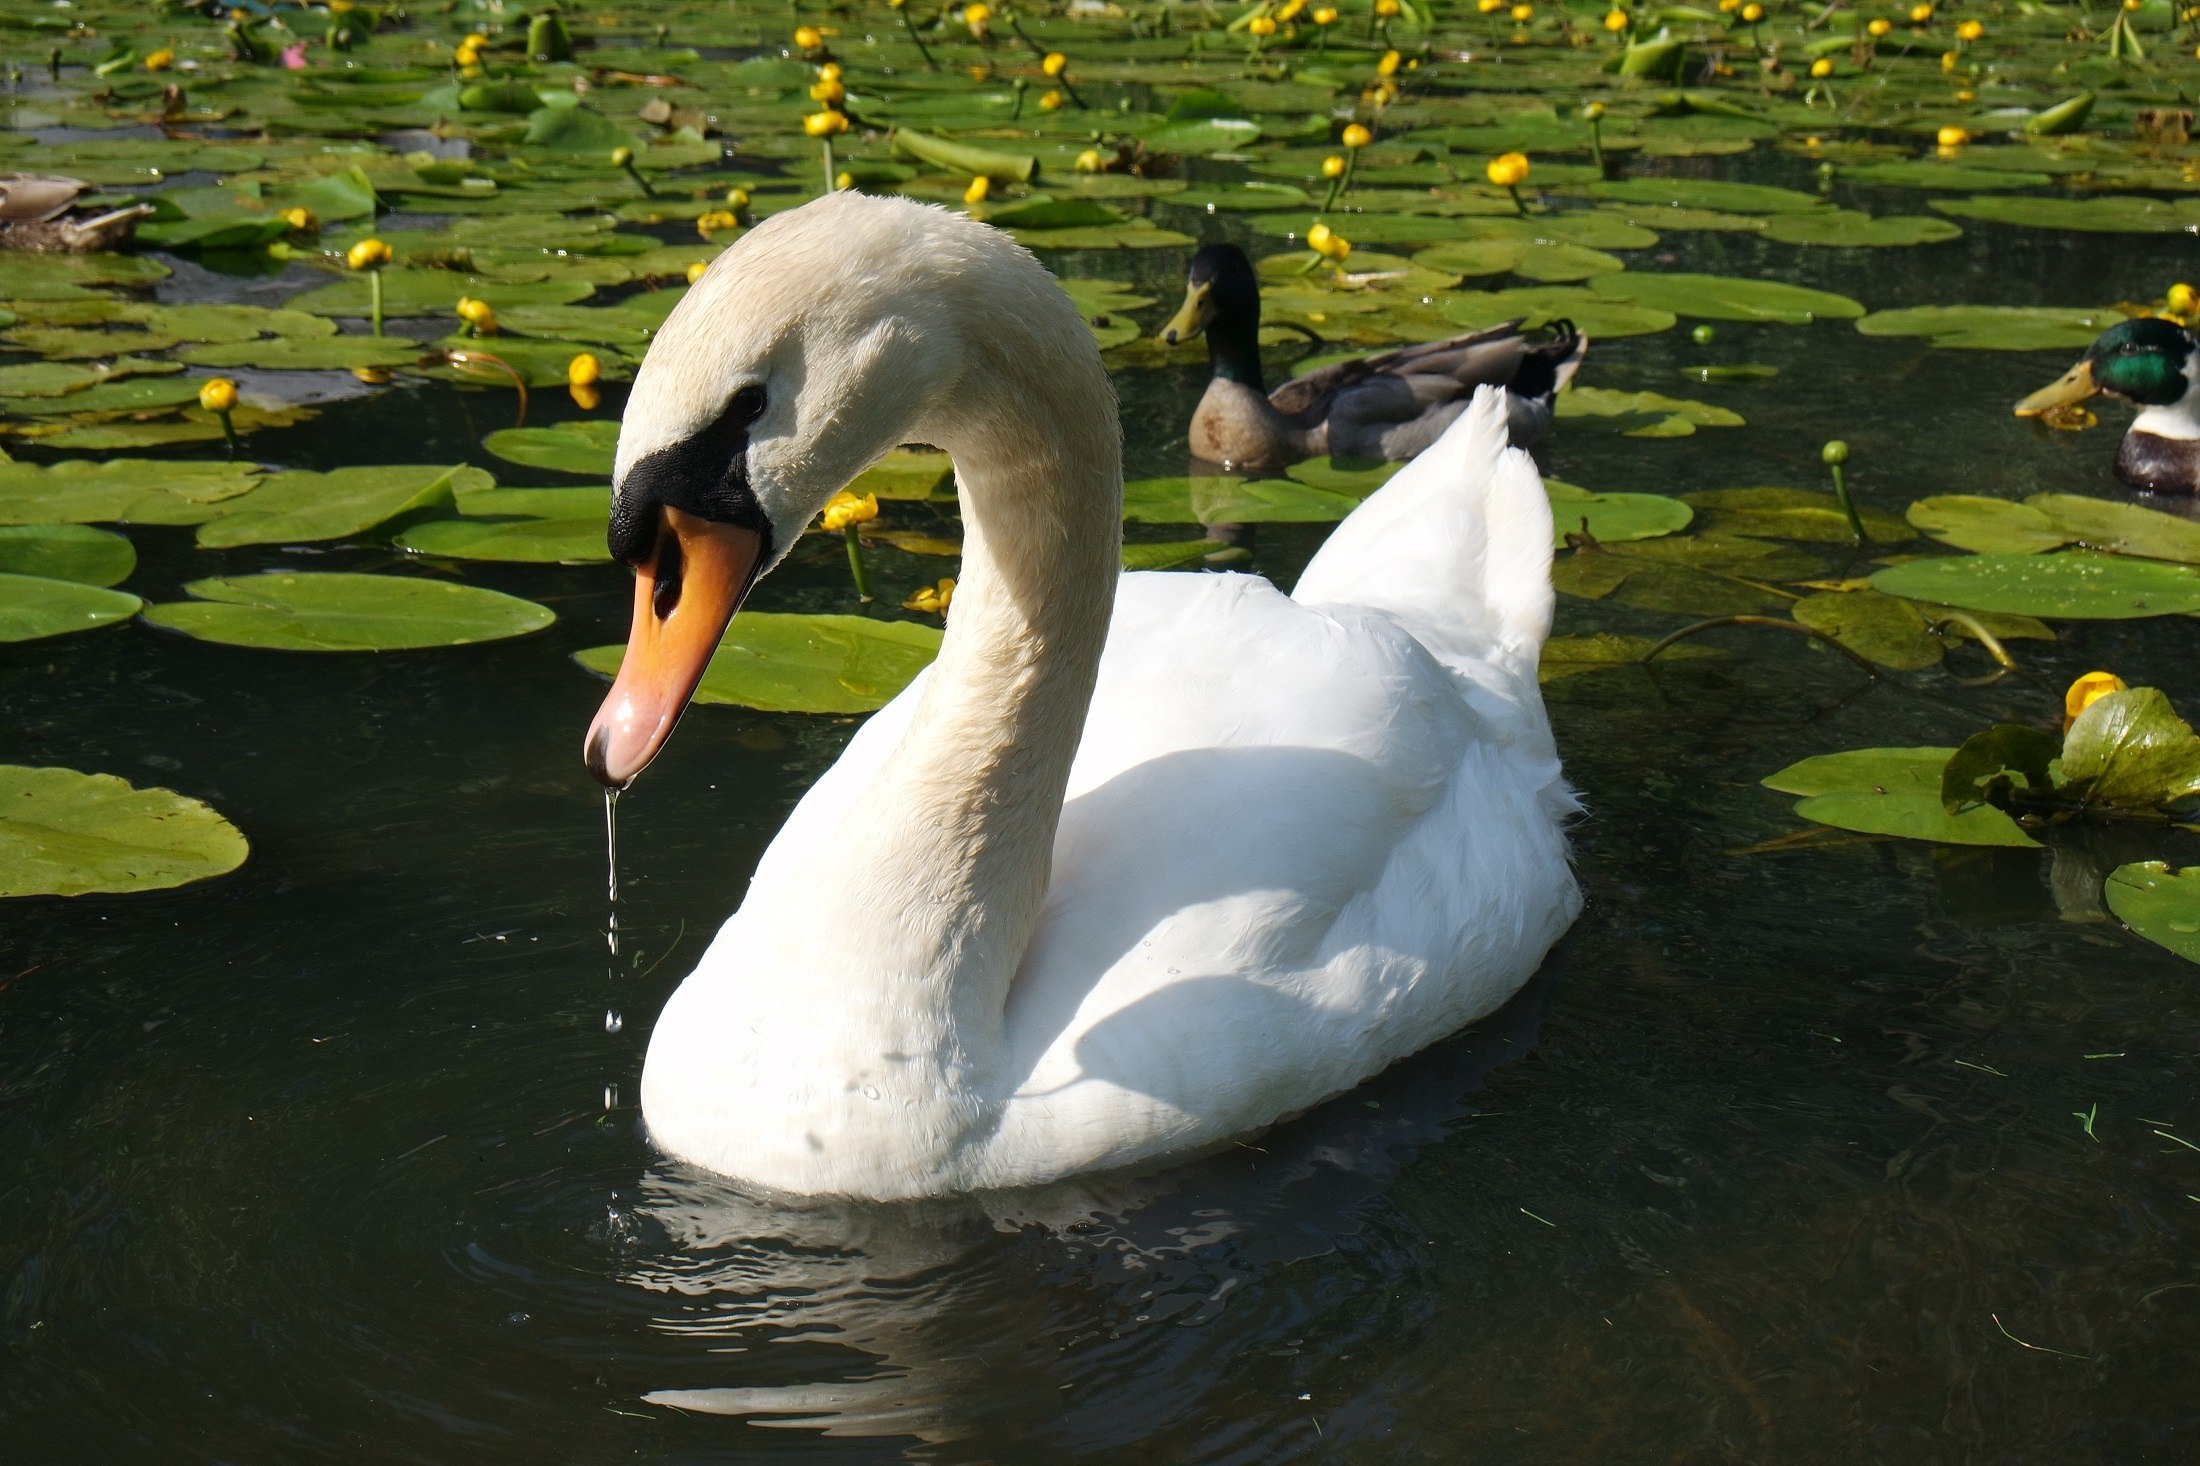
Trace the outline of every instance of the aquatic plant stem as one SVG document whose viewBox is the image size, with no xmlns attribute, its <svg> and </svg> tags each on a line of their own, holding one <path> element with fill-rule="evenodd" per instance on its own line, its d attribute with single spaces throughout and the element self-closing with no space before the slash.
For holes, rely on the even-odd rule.
<svg viewBox="0 0 2200 1466">
<path fill-rule="evenodd" d="M 1834 483 L 1836 497 L 1848 520 L 1855 543 L 1862 546 L 1867 538 L 1860 516 L 1846 485 L 1844 465 L 1837 462 L 1829 465 Z"/>
<path fill-rule="evenodd" d="M 860 600 L 868 603 L 873 598 L 866 566 L 863 558 L 857 526 L 848 523 L 842 529 L 851 575 Z"/>
<path fill-rule="evenodd" d="M 239 441 L 232 420 L 232 409 L 224 408 L 217 412 L 222 425 L 229 455 L 233 459 L 239 455 Z"/>
<path fill-rule="evenodd" d="M 1734 626 L 1776 629 L 1813 638 L 1831 647 L 1876 680 L 1882 675 L 1875 665 L 1828 633 L 1792 620 L 1756 615 L 1735 615 L 1704 620 L 1674 631 L 1646 650 L 1638 660 L 1638 664 L 1646 665 L 1669 648 L 1683 640 L 1713 629 Z"/>
<path fill-rule="evenodd" d="M 380 269 L 369 270 L 371 330 L 373 336 L 380 337 L 384 334 L 384 304 L 383 283 Z"/>
<path fill-rule="evenodd" d="M 926 69 L 930 71 L 938 71 L 938 66 L 918 32 L 908 12 L 907 4 L 895 6 L 908 36 L 923 58 Z"/>
<path fill-rule="evenodd" d="M 835 191 L 835 180 L 837 176 L 832 138 L 828 135 L 822 138 L 823 170 L 823 184 L 821 195 L 829 195 Z"/>
</svg>

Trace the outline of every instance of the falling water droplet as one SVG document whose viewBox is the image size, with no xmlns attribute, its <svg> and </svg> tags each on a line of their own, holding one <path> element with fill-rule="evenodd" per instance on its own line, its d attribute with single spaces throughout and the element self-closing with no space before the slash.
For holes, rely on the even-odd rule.
<svg viewBox="0 0 2200 1466">
<path fill-rule="evenodd" d="M 618 1086 L 613 1083 L 605 1085 L 604 1094 L 604 1107 L 606 1111 L 616 1110 L 618 1103 Z"/>
<path fill-rule="evenodd" d="M 610 1034 L 618 1034 L 623 1028 L 623 1017 L 617 1009 L 607 1009 L 604 1016 L 604 1023 L 605 1031 Z"/>
<path fill-rule="evenodd" d="M 617 863 L 616 807 L 620 790 L 608 786 L 605 791 L 605 823 L 607 842 L 608 880 L 608 900 L 615 905 L 619 895 Z"/>
<path fill-rule="evenodd" d="M 619 951 L 619 936 L 616 909 L 608 913 L 606 930 L 607 944 L 610 953 L 616 955 Z"/>
</svg>

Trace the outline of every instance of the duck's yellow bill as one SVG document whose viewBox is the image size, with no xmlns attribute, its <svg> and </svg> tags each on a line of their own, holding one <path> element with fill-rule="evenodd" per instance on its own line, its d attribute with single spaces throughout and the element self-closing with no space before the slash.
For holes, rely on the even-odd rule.
<svg viewBox="0 0 2200 1466">
<path fill-rule="evenodd" d="M 623 789 L 648 765 L 669 737 L 699 683 L 726 628 L 755 579 L 762 548 L 762 537 L 752 530 L 712 522 L 666 506 L 654 555 L 636 571 L 633 621 L 627 651 L 610 693 L 588 730 L 583 755 L 592 774 L 605 785 Z"/>
<path fill-rule="evenodd" d="M 1200 335 L 1212 321 L 1216 312 L 1211 300 L 1212 286 L 1211 282 L 1198 282 L 1188 286 L 1183 304 L 1162 329 L 1160 336 L 1165 344 L 1174 346 Z"/>
<path fill-rule="evenodd" d="M 2031 394 L 2017 404 L 2013 412 L 2020 417 L 2036 417 L 2058 408 L 2073 405 L 2097 395 L 2101 389 L 2094 379 L 2089 361 L 2082 360 L 2054 383 Z"/>
</svg>

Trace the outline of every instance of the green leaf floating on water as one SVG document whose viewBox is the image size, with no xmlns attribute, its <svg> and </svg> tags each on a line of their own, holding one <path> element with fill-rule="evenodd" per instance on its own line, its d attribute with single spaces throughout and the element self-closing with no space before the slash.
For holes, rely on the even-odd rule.
<svg viewBox="0 0 2200 1466">
<path fill-rule="evenodd" d="M 173 888 L 224 874 L 241 866 L 250 851 L 243 834 L 206 804 L 161 788 L 138 788 L 115 776 L 60 768 L 0 765 L 0 897 L 130 892 Z"/>
<path fill-rule="evenodd" d="M 2090 549 L 2150 559 L 2200 565 L 2200 523 L 2142 506 L 2064 493 L 2040 493 L 2027 497 L 2026 506 L 2043 514 L 2060 533 Z"/>
<path fill-rule="evenodd" d="M 571 277 L 514 283 L 452 270 L 406 267 L 400 264 L 382 270 L 385 318 L 451 315 L 461 295 L 483 300 L 499 311 L 522 305 L 568 305 L 590 297 L 596 288 L 588 281 Z M 289 302 L 293 308 L 322 316 L 367 318 L 371 309 L 370 285 L 362 278 L 348 278 L 301 293 Z"/>
<path fill-rule="evenodd" d="M 199 346 L 180 353 L 181 359 L 194 365 L 216 368 L 252 368 L 266 370 L 349 370 L 406 366 L 420 359 L 425 349 L 421 343 L 400 337 L 341 335 L 317 338 L 281 337 L 246 342 Z"/>
<path fill-rule="evenodd" d="M 28 641 L 93 629 L 136 615 L 142 603 L 136 595 L 73 581 L 20 574 L 0 573 L 0 643 Z"/>
<path fill-rule="evenodd" d="M 1590 196 L 1620 202 L 1708 209 L 1722 212 L 1775 214 L 1812 212 L 1827 209 L 1825 201 L 1813 195 L 1774 186 L 1693 178 L 1657 177 L 1595 183 L 1582 190 Z"/>
<path fill-rule="evenodd" d="M 921 624 L 844 615 L 804 615 L 745 612 L 733 618 L 694 696 L 697 702 L 748 707 L 768 712 L 859 713 L 874 711 L 896 696 L 937 654 L 943 632 Z M 579 665 L 606 677 L 615 676 L 626 647 L 616 644 L 589 648 L 574 655 Z"/>
<path fill-rule="evenodd" d="M 1681 496 L 1699 514 L 1705 532 L 1825 544 L 1849 544 L 1854 534 L 1846 513 L 1832 494 L 1782 487 L 1766 486 L 1697 491 Z M 1904 521 L 1884 512 L 1859 506 L 1859 515 L 1869 541 L 1892 546 L 1917 538 Z"/>
<path fill-rule="evenodd" d="M 1924 604 L 1866 589 L 1819 591 L 1796 602 L 1790 613 L 1797 622 L 1827 635 L 1873 663 L 1898 670 L 1920 670 L 1937 664 L 1945 657 L 1949 637 L 1968 637 L 1971 633 L 1959 623 L 1948 624 L 1936 635 L 1931 628 L 1948 614 L 1945 607 Z M 1981 612 L 1974 615 L 1988 633 L 2000 639 L 2055 639 L 2051 630 L 2029 617 Z"/>
<path fill-rule="evenodd" d="M 2160 689 L 2137 686 L 2094 700 L 2074 721 L 2063 741 L 2060 779 L 2063 791 L 2089 809 L 2154 810 L 2200 794 L 2200 738 L 2176 712 Z"/>
<path fill-rule="evenodd" d="M 1767 221 L 1762 231 L 1765 238 L 1792 245 L 1836 247 L 1901 247 L 1947 242 L 1961 237 L 1962 229 L 1944 219 L 1927 216 L 1873 216 L 1849 210 L 1827 210 L 1818 212 L 1775 215 Z"/>
<path fill-rule="evenodd" d="M 1656 643 L 1649 638 L 1603 632 L 1586 635 L 1553 636 L 1545 641 L 1538 670 L 1538 680 L 1545 684 L 1577 676 L 1637 664 Z M 1684 641 L 1661 653 L 1660 662 L 1709 659 L 1726 655 L 1718 649 Z"/>
<path fill-rule="evenodd" d="M 146 622 L 202 640 L 243 647 L 306 652 L 378 651 L 443 647 L 506 639 L 542 630 L 557 619 L 547 607 L 482 588 L 416 577 L 346 573 L 281 573 L 198 580 L 183 587 L 196 600 L 155 604 L 144 611 Z"/>
<path fill-rule="evenodd" d="M 1599 493 L 1557 480 L 1545 479 L 1545 488 L 1552 507 L 1555 547 L 1565 547 L 1568 536 L 1585 532 L 1600 543 L 1613 543 L 1661 537 L 1688 528 L 1694 513 L 1686 503 L 1666 496 L 1642 493 Z"/>
<path fill-rule="evenodd" d="M 1865 315 L 1864 307 L 1849 297 L 1770 280 L 1687 273 L 1660 274 L 1631 271 L 1597 278 L 1589 288 L 1601 297 L 1698 318 L 1807 324 L 1818 319 L 1853 319 Z"/>
<path fill-rule="evenodd" d="M 434 520 L 412 526 L 393 539 L 396 547 L 414 553 L 460 559 L 526 563 L 589 563 L 610 561 L 603 517 L 549 517 L 541 518 Z"/>
<path fill-rule="evenodd" d="M 1941 793 L 1944 769 L 1956 750 L 1945 747 L 1889 747 L 1846 751 L 1802 760 L 1760 781 L 1775 791 L 1804 796 L 1794 809 L 1797 814 L 1813 822 L 1856 832 L 1962 845 L 2033 848 L 2038 845 L 2008 814 L 1984 803 L 1954 814 L 1944 808 Z"/>
<path fill-rule="evenodd" d="M 2035 228 L 2100 233 L 2189 233 L 2200 224 L 2200 198 L 2171 201 L 2132 195 L 2113 195 L 2082 198 L 2058 198 L 2023 195 L 1984 195 L 1963 199 L 1935 199 L 1931 206 L 1938 211 L 1970 219 Z"/>
<path fill-rule="evenodd" d="M 1124 518 L 1136 522 L 1187 524 L 1260 523 L 1331 523 L 1339 521 L 1360 504 L 1363 495 L 1310 485 L 1289 479 L 1245 480 L 1216 476 L 1135 480 L 1124 484 Z"/>
<path fill-rule="evenodd" d="M 2079 552 L 2047 554 L 1994 554 L 1917 560 L 1880 570 L 1869 577 L 1874 587 L 1889 594 L 1963 608 L 2065 619 L 2132 619 L 2200 611 L 2200 573 L 2186 566 Z"/>
<path fill-rule="evenodd" d="M 1561 420 L 1591 420 L 1602 426 L 1610 426 L 1630 437 L 1667 438 L 1693 435 L 1698 427 L 1743 427 L 1745 419 L 1730 410 L 1710 404 L 1643 391 L 1629 393 L 1595 387 L 1573 386 L 1558 395 L 1554 416 Z"/>
<path fill-rule="evenodd" d="M 63 524 L 0 526 L 0 573 L 68 581 L 94 586 L 113 586 L 126 579 L 136 566 L 136 552 L 127 537 L 83 525 Z"/>
<path fill-rule="evenodd" d="M 2111 871 L 2103 890 L 2109 909 L 2136 934 L 2192 962 L 2200 962 L 2200 865 L 2175 871 L 2162 861 L 2130 863 Z"/>
<path fill-rule="evenodd" d="M 1564 242 L 1498 236 L 1437 245 L 1415 252 L 1412 262 L 1424 268 L 1464 277 L 1494 276 L 1508 273 L 1545 283 L 1575 282 L 1625 269 L 1623 260 L 1602 251 Z"/>
<path fill-rule="evenodd" d="M 520 465 L 607 479 L 614 470 L 619 428 L 617 421 L 587 420 L 546 427 L 505 429 L 487 435 L 483 446 L 495 456 Z"/>
<path fill-rule="evenodd" d="M 2070 542 L 2071 536 L 2059 528 L 2047 514 L 2028 504 L 1972 495 L 1939 495 L 1917 500 L 1907 508 L 1906 517 L 1913 526 L 1941 542 L 1981 554 L 2029 554 L 2057 549 Z"/>
<path fill-rule="evenodd" d="M 952 462 L 945 452 L 896 449 L 890 452 L 849 485 L 849 491 L 857 495 L 872 494 L 883 500 L 918 501 L 946 495 L 952 486 Z"/>
<path fill-rule="evenodd" d="M 1922 160 L 1902 160 L 1850 165 L 1839 168 L 1839 177 L 1844 181 L 1880 186 L 1982 192 L 2046 187 L 2054 181 L 2051 175 L 2032 171 L 2004 170 Z"/>
<path fill-rule="evenodd" d="M 261 470 L 249 464 L 172 462 L 155 460 L 120 459 L 101 462 L 74 460 L 46 466 L 17 462 L 0 462 L 0 523 L 34 524 L 107 522 L 176 525 L 199 524 L 219 513 L 219 504 L 247 493 L 262 479 Z"/>
<path fill-rule="evenodd" d="M 1226 547 L 1222 542 L 1210 540 L 1147 542 L 1125 543 L 1121 551 L 1121 564 L 1125 571 L 1164 571 L 1203 561 L 1206 556 Z"/>
<path fill-rule="evenodd" d="M 1956 305 L 1917 307 L 1871 313 L 1857 321 L 1857 331 L 1870 336 L 1923 336 L 1935 347 L 1982 350 L 2084 350 L 2103 331 L 2123 318 L 2119 312 L 2106 309 L 2085 309 Z"/>
<path fill-rule="evenodd" d="M 1438 306 L 1445 317 L 1463 328 L 1481 329 L 1520 319 L 1527 329 L 1537 329 L 1555 319 L 1568 319 L 1589 337 L 1606 339 L 1659 333 L 1677 324 L 1677 316 L 1669 310 L 1601 297 L 1585 287 L 1539 286 L 1492 292 L 1457 292 L 1442 297 Z"/>
<path fill-rule="evenodd" d="M 450 466 L 380 465 L 332 470 L 326 473 L 296 472 L 270 476 L 248 494 L 222 503 L 217 517 L 200 526 L 196 539 L 206 548 L 321 541 L 360 534 L 393 519 L 449 500 L 456 482 L 487 480 L 482 470 Z"/>
<path fill-rule="evenodd" d="M 1816 558 L 1784 546 L 1744 538 L 1717 536 L 1677 536 L 1606 546 L 1583 547 L 1554 561 L 1551 574 L 1555 590 L 1587 600 L 1610 599 L 1642 609 L 1703 616 L 1758 614 L 1781 610 L 1789 599 L 1765 583 L 1807 577 L 1823 568 Z"/>
</svg>

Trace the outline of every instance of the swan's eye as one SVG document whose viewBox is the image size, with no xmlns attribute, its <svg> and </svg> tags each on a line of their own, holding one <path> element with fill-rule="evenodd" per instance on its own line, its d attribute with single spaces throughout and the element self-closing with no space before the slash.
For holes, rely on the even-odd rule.
<svg viewBox="0 0 2200 1466">
<path fill-rule="evenodd" d="M 767 405 L 766 393 L 761 385 L 751 385 L 742 388 L 733 395 L 727 406 L 725 415 L 730 420 L 744 425 L 754 421 L 762 415 Z"/>
</svg>

